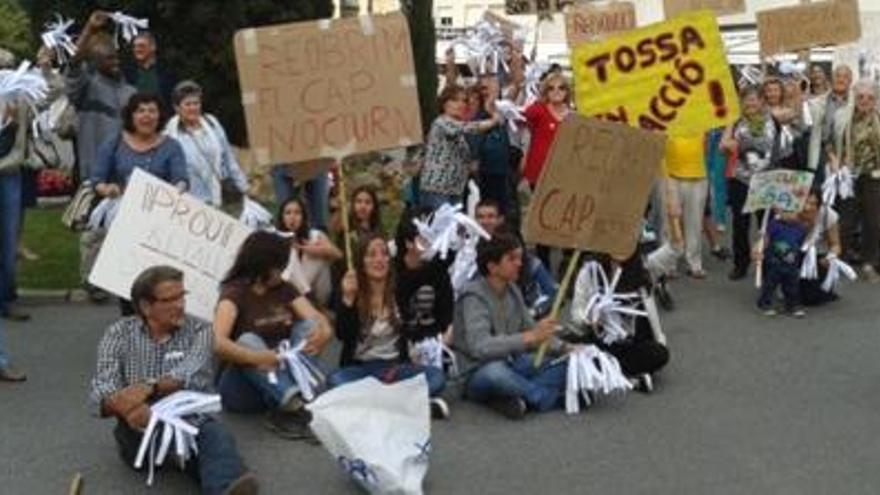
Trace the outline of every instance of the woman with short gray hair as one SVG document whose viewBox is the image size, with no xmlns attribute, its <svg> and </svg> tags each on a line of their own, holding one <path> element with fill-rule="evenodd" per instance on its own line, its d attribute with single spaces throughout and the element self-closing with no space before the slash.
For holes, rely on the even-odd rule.
<svg viewBox="0 0 880 495">
<path fill-rule="evenodd" d="M 176 115 L 170 119 L 166 125 L 164 133 L 178 140 L 184 150 L 189 180 L 189 192 L 201 200 L 216 207 L 227 206 L 232 203 L 238 203 L 248 188 L 248 182 L 232 150 L 226 134 L 223 128 L 215 117 L 202 111 L 202 89 L 195 81 L 187 80 L 178 84 L 173 91 L 172 100 Z"/>
<path fill-rule="evenodd" d="M 838 114 L 839 119 L 835 122 L 835 144 L 836 154 L 828 165 L 834 170 L 839 166 L 848 167 L 855 178 L 855 201 L 841 209 L 841 230 L 845 233 L 853 232 L 856 225 L 860 226 L 861 232 L 860 260 L 862 264 L 862 276 L 871 283 L 880 282 L 880 276 L 877 272 L 877 266 L 880 261 L 880 113 L 877 106 L 878 90 L 876 83 L 869 80 L 861 80 L 853 86 L 854 107 L 852 111 L 845 114 Z"/>
</svg>

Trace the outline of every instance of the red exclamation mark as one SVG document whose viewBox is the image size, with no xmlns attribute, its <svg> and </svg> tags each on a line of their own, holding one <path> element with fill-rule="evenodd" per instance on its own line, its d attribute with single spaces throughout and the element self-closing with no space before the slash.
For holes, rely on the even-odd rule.
<svg viewBox="0 0 880 495">
<path fill-rule="evenodd" d="M 712 104 L 715 105 L 715 116 L 718 118 L 724 118 L 727 114 L 728 110 L 725 104 L 725 98 L 724 91 L 719 81 L 711 81 L 708 85 L 709 93 Z"/>
</svg>

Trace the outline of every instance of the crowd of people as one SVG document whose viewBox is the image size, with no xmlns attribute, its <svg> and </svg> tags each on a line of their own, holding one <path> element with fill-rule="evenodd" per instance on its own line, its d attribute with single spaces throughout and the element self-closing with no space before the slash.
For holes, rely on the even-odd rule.
<svg viewBox="0 0 880 495">
<path fill-rule="evenodd" d="M 632 388 L 649 393 L 670 356 L 656 306 L 673 309 L 669 286 L 683 260 L 685 277 L 704 280 L 703 242 L 719 260 L 732 258 L 731 281 L 745 278 L 752 262 L 764 268 L 756 306 L 768 316 L 778 311 L 776 289 L 783 290 L 782 310 L 798 318 L 806 307 L 837 299 L 827 272 L 841 270 L 840 260 L 857 264 L 867 282 L 880 282 L 880 126 L 874 82 L 856 82 L 848 66 L 835 67 L 831 80 L 819 64 L 805 74 L 785 70 L 741 86 L 741 116 L 732 126 L 700 136 L 669 138 L 662 177 L 655 186 L 645 218 L 641 244 L 628 259 L 615 259 L 603 253 L 590 253 L 577 272 L 570 295 L 561 293 L 559 264 L 552 247 L 526 245 L 520 231 L 527 193 L 536 187 L 558 128 L 573 111 L 571 83 L 560 66 L 548 66 L 527 92 L 526 56 L 514 44 L 502 71 L 464 76 L 450 54 L 438 100 L 440 112 L 427 135 L 420 169 L 405 188 L 406 209 L 390 236 L 377 191 L 360 185 L 347 197 L 348 219 L 331 205 L 327 164 L 316 164 L 316 175 L 300 177 L 300 165 L 280 164 L 273 171 L 278 215 L 273 229 L 254 232 L 242 244 L 232 267 L 224 274 L 212 322 L 185 315 L 184 273 L 164 265 L 142 272 L 120 304 L 121 318 L 109 327 L 98 345 L 98 362 L 90 396 L 95 414 L 117 418 L 114 435 L 122 457 L 131 465 L 154 402 L 179 390 L 216 391 L 228 413 L 264 413 L 266 426 L 284 438 L 314 441 L 304 385 L 279 369 L 284 350 L 297 348 L 317 379 L 317 393 L 371 376 L 387 384 L 423 374 L 434 419 L 450 418 L 448 385 L 460 385 L 465 399 L 482 403 L 509 418 L 565 407 L 568 374 L 565 356 L 592 344 L 615 359 Z M 219 120 L 203 110 L 202 90 L 196 81 L 180 81 L 158 61 L 157 40 L 146 30 L 134 38 L 127 67 L 107 33 L 109 15 L 96 11 L 84 26 L 75 55 L 60 68 L 44 52 L 38 59 L 55 99 L 65 98 L 76 117 L 76 175 L 82 188 L 102 199 L 122 197 L 134 168 L 147 172 L 217 208 L 233 209 L 251 189 Z M 7 124 L 0 131 L 0 317 L 24 320 L 29 316 L 15 305 L 15 265 L 22 217 L 29 107 L 6 105 Z M 199 416 L 199 462 L 192 470 L 206 493 L 253 493 L 258 482 L 244 467 L 233 438 L 218 419 Z M 752 177 L 761 172 L 780 168 L 813 171 L 814 185 L 802 211 L 756 213 L 765 239 L 752 239 L 751 214 L 742 212 Z M 435 253 L 419 224 L 430 223 L 445 205 L 465 204 L 474 200 L 471 216 L 485 234 L 472 253 Z M 80 238 L 82 279 L 91 300 L 100 304 L 110 295 L 86 282 L 109 225 L 85 227 Z M 0 328 L 0 381 L 24 381 L 26 375 L 9 364 Z M 337 367 L 327 357 L 334 336 L 342 349 Z M 721 238 L 729 220 L 732 249 L 723 248 Z M 463 279 L 453 276 L 457 255 L 466 269 Z M 561 315 L 551 308 L 559 296 L 568 301 Z M 851 177 L 851 194 L 839 186 Z M 355 246 L 346 260 L 345 242 Z"/>
</svg>

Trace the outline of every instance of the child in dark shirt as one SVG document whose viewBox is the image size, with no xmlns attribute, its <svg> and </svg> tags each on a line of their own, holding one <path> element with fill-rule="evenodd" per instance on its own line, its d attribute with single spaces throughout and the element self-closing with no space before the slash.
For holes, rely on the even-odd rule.
<svg viewBox="0 0 880 495">
<path fill-rule="evenodd" d="M 768 224 L 764 241 L 763 251 L 756 247 L 754 254 L 756 261 L 763 262 L 763 278 L 757 303 L 759 309 L 769 316 L 775 315 L 774 298 L 777 288 L 781 288 L 786 313 L 796 317 L 803 317 L 805 313 L 801 306 L 799 280 L 803 257 L 802 246 L 808 233 L 806 226 L 797 215 L 782 214 L 777 218 L 771 219 Z"/>
</svg>

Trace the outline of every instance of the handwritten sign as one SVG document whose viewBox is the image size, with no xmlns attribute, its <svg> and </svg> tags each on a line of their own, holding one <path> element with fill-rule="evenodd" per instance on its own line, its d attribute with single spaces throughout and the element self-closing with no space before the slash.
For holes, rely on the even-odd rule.
<svg viewBox="0 0 880 495">
<path fill-rule="evenodd" d="M 721 16 L 737 14 L 747 12 L 745 0 L 664 0 L 664 10 L 666 18 L 669 19 L 688 12 L 703 10 L 712 10 L 716 15 Z"/>
<path fill-rule="evenodd" d="M 605 6 L 595 6 L 587 4 L 576 5 L 565 13 L 566 35 L 569 46 L 573 47 L 582 43 L 600 40 L 605 34 L 627 31 L 635 28 L 636 22 L 635 5 L 630 2 L 613 2 Z"/>
<path fill-rule="evenodd" d="M 224 213 L 201 202 L 191 195 L 179 193 L 176 188 L 145 172 L 136 167 L 126 188 L 119 211 L 108 233 L 89 278 L 91 283 L 127 299 L 134 279 L 145 269 L 160 264 L 173 266 L 183 271 L 187 291 L 186 312 L 212 322 L 221 280 L 233 263 L 239 247 L 249 233 L 249 229 Z"/>
<path fill-rule="evenodd" d="M 799 212 L 803 207 L 809 194 L 813 179 L 813 172 L 790 170 L 773 170 L 756 174 L 751 178 L 747 200 L 743 209 L 744 214 L 772 208 L 787 212 Z"/>
<path fill-rule="evenodd" d="M 411 42 L 406 19 L 399 12 L 387 15 L 307 22 L 241 30 L 235 35 L 235 46 L 250 147 L 258 164 L 263 165 L 304 161 L 328 156 L 351 141 L 356 141 L 355 153 L 406 146 L 423 141 Z"/>
<path fill-rule="evenodd" d="M 765 57 L 777 54 L 802 50 L 818 46 L 835 45 L 859 41 L 861 34 L 858 0 L 833 0 L 797 6 L 779 8 L 759 12 L 756 14 L 761 55 Z"/>
<path fill-rule="evenodd" d="M 507 14 L 512 15 L 532 14 L 539 13 L 543 14 L 562 11 L 568 5 L 574 4 L 576 0 L 505 0 L 505 10 Z"/>
<path fill-rule="evenodd" d="M 682 136 L 693 136 L 734 122 L 739 116 L 738 100 L 715 17 L 709 12 L 687 14 L 674 19 L 617 35 L 601 42 L 581 44 L 573 49 L 572 58 L 578 111 L 585 115 Z"/>
<path fill-rule="evenodd" d="M 573 115 L 564 121 L 559 128 L 527 214 L 525 236 L 528 241 L 565 248 L 603 252 L 617 257 L 628 258 L 634 250 L 641 230 L 641 223 L 652 185 L 659 174 L 667 137 L 661 133 L 647 131 Z"/>
</svg>

